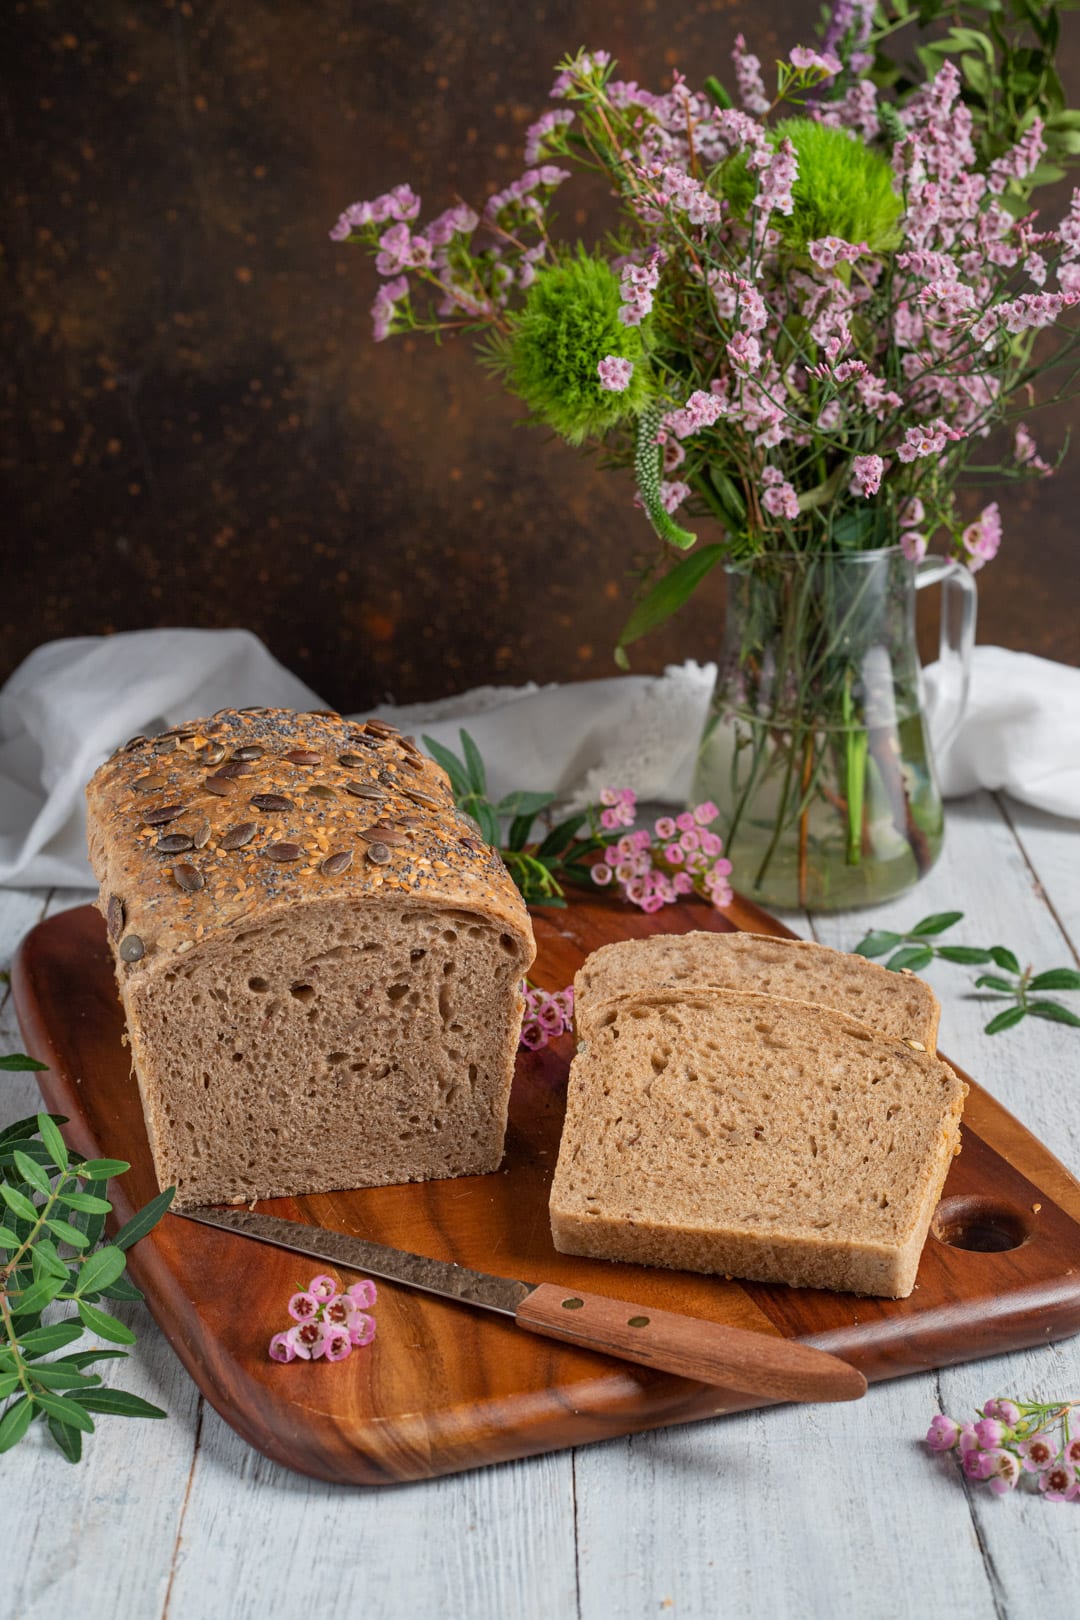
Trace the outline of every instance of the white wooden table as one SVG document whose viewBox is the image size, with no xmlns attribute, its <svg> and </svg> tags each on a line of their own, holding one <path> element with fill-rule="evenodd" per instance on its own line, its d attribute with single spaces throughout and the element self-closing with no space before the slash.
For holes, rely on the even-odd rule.
<svg viewBox="0 0 1080 1620">
<path fill-rule="evenodd" d="M 962 1483 L 952 1459 L 930 1457 L 920 1440 L 935 1411 L 966 1415 L 991 1394 L 1080 1397 L 1080 1340 L 876 1386 L 851 1406 L 769 1410 L 652 1433 L 419 1485 L 369 1490 L 332 1487 L 286 1472 L 249 1449 L 198 1394 L 142 1306 L 127 1315 L 140 1337 L 131 1361 L 105 1364 L 105 1374 L 169 1410 L 166 1423 L 103 1417 L 77 1468 L 67 1464 L 36 1432 L 0 1461 L 0 1617 L 33 1620 L 69 1613 L 91 1620 L 275 1620 L 321 1609 L 369 1620 L 628 1620 L 669 1612 L 683 1620 L 754 1616 L 874 1620 L 1062 1617 L 1077 1613 L 1077 1507 L 1019 1495 L 1001 1499 Z M 839 918 L 790 918 L 799 931 L 849 949 L 869 926 L 908 926 L 931 910 L 963 909 L 968 941 L 1007 944 L 1042 968 L 1076 962 L 1080 935 L 1080 827 L 983 795 L 951 806 L 946 854 L 918 891 L 893 905 Z M 1074 1172 L 1080 1171 L 1080 1032 L 1033 1020 L 992 1040 L 980 1032 L 989 1012 L 971 993 L 973 971 L 941 963 L 930 974 L 944 1005 L 941 1046 L 1049 1144 Z M 44 914 L 84 901 L 83 893 L 0 891 L 0 959 L 5 965 L 22 933 Z M 0 1076 L 0 1126 L 38 1106 L 32 1077 Z M 0 1051 L 20 1046 L 10 1004 L 0 1003 Z"/>
</svg>

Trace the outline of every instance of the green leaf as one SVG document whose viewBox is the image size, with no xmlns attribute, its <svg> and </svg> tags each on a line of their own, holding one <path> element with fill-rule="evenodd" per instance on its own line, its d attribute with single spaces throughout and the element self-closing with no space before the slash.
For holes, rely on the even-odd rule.
<svg viewBox="0 0 1080 1620">
<path fill-rule="evenodd" d="M 48 1362 L 32 1362 L 28 1363 L 28 1373 L 33 1383 L 47 1389 L 62 1389 L 96 1387 L 100 1380 L 96 1375 L 88 1375 L 70 1366 L 61 1367 Z"/>
<path fill-rule="evenodd" d="M 23 1072 L 44 1071 L 49 1066 L 21 1053 L 13 1053 L 0 1057 L 0 1071 L 13 1072 Z"/>
<path fill-rule="evenodd" d="M 16 1216 L 30 1222 L 36 1222 L 38 1218 L 38 1209 L 24 1193 L 4 1182 L 0 1182 L 0 1196 Z"/>
<path fill-rule="evenodd" d="M 27 1289 L 11 1299 L 12 1313 L 17 1317 L 39 1314 L 64 1288 L 64 1280 L 51 1276 L 38 1279 Z"/>
<path fill-rule="evenodd" d="M 107 1313 L 81 1299 L 78 1302 L 79 1315 L 88 1330 L 111 1342 L 121 1344 L 132 1344 L 136 1342 L 136 1334 L 123 1323 Z"/>
<path fill-rule="evenodd" d="M 104 1414 L 149 1418 L 164 1418 L 168 1415 L 164 1410 L 128 1392 L 111 1387 L 97 1389 L 78 1396 L 78 1403 L 88 1411 Z"/>
<path fill-rule="evenodd" d="M 109 1359 L 125 1359 L 129 1356 L 126 1350 L 97 1347 L 93 1349 L 74 1353 L 68 1356 L 57 1358 L 53 1365 L 58 1367 L 63 1366 L 71 1366 L 79 1369 L 83 1369 L 94 1364 L 99 1361 Z"/>
<path fill-rule="evenodd" d="M 916 973 L 920 972 L 933 961 L 933 951 L 927 946 L 910 946 L 897 951 L 886 964 L 888 970 L 896 972 L 905 969 Z"/>
<path fill-rule="evenodd" d="M 116 1282 L 97 1291 L 99 1297 L 111 1300 L 124 1301 L 130 1300 L 141 1301 L 144 1297 L 143 1293 L 125 1276 L 121 1276 Z"/>
<path fill-rule="evenodd" d="M 34 1136 L 38 1129 L 38 1116 L 31 1116 L 14 1122 L 0 1131 L 0 1149 L 13 1140 Z M 50 1115 L 54 1123 L 67 1123 L 66 1116 Z"/>
<path fill-rule="evenodd" d="M 8 1451 L 23 1438 L 35 1414 L 33 1406 L 25 1394 L 9 1406 L 0 1423 L 0 1453 Z"/>
<path fill-rule="evenodd" d="M 52 1240 L 44 1237 L 39 1237 L 34 1244 L 31 1255 L 35 1279 L 49 1275 L 58 1277 L 66 1282 L 68 1275 L 68 1264 L 60 1258 Z"/>
<path fill-rule="evenodd" d="M 704 79 L 704 89 L 714 105 L 722 109 L 729 109 L 734 105 L 731 95 L 715 76 L 709 75 Z"/>
<path fill-rule="evenodd" d="M 1028 1002 L 1027 1009 L 1032 1015 L 1047 1020 L 1069 1025 L 1073 1027 L 1080 1027 L 1080 1015 L 1056 1002 L 1043 1000 Z"/>
<path fill-rule="evenodd" d="M 76 1296 L 80 1298 L 98 1292 L 114 1283 L 124 1270 L 126 1261 L 123 1251 L 115 1246 L 106 1246 L 90 1255 L 81 1268 Z"/>
<path fill-rule="evenodd" d="M 986 1024 L 984 1032 L 989 1035 L 993 1035 L 1012 1027 L 1019 1023 L 1026 1016 L 1026 1008 L 1019 1006 L 1013 1006 L 1002 1010 Z"/>
<path fill-rule="evenodd" d="M 67 1221 L 58 1217 L 49 1217 L 44 1224 L 62 1241 L 78 1249 L 85 1249 L 88 1245 L 88 1240 L 85 1234 Z"/>
<path fill-rule="evenodd" d="M 39 1133 L 57 1168 L 62 1170 L 67 1168 L 69 1160 L 68 1152 L 60 1133 L 50 1116 L 45 1113 L 39 1113 L 36 1118 Z"/>
<path fill-rule="evenodd" d="M 35 1400 L 47 1414 L 84 1432 L 94 1432 L 94 1424 L 86 1411 L 75 1400 L 51 1393 L 43 1392 L 35 1396 Z"/>
<path fill-rule="evenodd" d="M 422 741 L 427 752 L 445 772 L 450 780 L 452 789 L 456 798 L 464 797 L 470 790 L 465 766 L 450 749 L 426 735 L 422 735 Z"/>
<path fill-rule="evenodd" d="M 12 1230 L 9 1226 L 0 1224 L 0 1247 L 11 1252 L 20 1246 L 20 1240 L 17 1233 Z"/>
<path fill-rule="evenodd" d="M 482 798 L 472 798 L 468 805 L 467 812 L 476 822 L 484 841 L 494 848 L 499 848 L 500 832 L 499 822 L 494 810 L 487 800 Z"/>
<path fill-rule="evenodd" d="M 459 732 L 459 738 L 471 788 L 475 793 L 486 797 L 487 789 L 486 770 L 477 745 L 466 729 L 462 728 Z"/>
<path fill-rule="evenodd" d="M 16 1373 L 0 1375 L 0 1401 L 6 1400 L 14 1391 L 20 1387 L 20 1376 Z"/>
<path fill-rule="evenodd" d="M 883 930 L 875 930 L 866 935 L 854 948 L 854 953 L 867 958 L 873 958 L 886 954 L 900 944 L 903 936 L 895 932 Z"/>
<path fill-rule="evenodd" d="M 82 1451 L 82 1436 L 79 1430 L 70 1425 L 49 1415 L 46 1420 L 49 1433 L 57 1446 L 69 1462 L 76 1463 L 80 1462 Z"/>
<path fill-rule="evenodd" d="M 1068 967 L 1044 972 L 1032 978 L 1027 988 L 1032 991 L 1053 990 L 1080 990 L 1080 973 Z"/>
<path fill-rule="evenodd" d="M 19 1343 L 24 1351 L 40 1354 L 65 1347 L 81 1338 L 84 1330 L 80 1324 L 73 1319 L 67 1320 L 31 1330 L 19 1336 Z"/>
<path fill-rule="evenodd" d="M 990 948 L 990 955 L 992 960 L 998 967 L 1018 975 L 1021 971 L 1018 959 L 1012 951 L 1005 947 L 997 945 Z"/>
<path fill-rule="evenodd" d="M 937 954 L 940 958 L 955 963 L 975 965 L 989 962 L 991 958 L 988 950 L 974 947 L 956 946 L 943 946 L 937 948 Z"/>
<path fill-rule="evenodd" d="M 909 932 L 909 937 L 935 936 L 954 926 L 958 922 L 963 919 L 964 913 L 956 911 L 929 915 L 920 921 Z"/>
<path fill-rule="evenodd" d="M 501 816 L 527 817 L 533 819 L 554 801 L 555 795 L 551 792 L 546 793 L 518 790 L 507 794 L 495 808 Z"/>
<path fill-rule="evenodd" d="M 506 837 L 505 848 L 515 852 L 519 852 L 525 849 L 530 840 L 534 817 L 527 815 L 513 816 Z"/>
<path fill-rule="evenodd" d="M 49 1177 L 41 1167 L 20 1150 L 15 1150 L 13 1154 L 14 1167 L 18 1170 L 20 1177 L 38 1192 L 46 1196 L 51 1192 L 51 1183 Z"/>
<path fill-rule="evenodd" d="M 672 616 L 688 599 L 713 568 L 721 561 L 725 548 L 719 544 L 711 544 L 700 548 L 670 569 L 634 608 L 619 638 L 619 647 L 624 648 L 649 633 Z"/>
<path fill-rule="evenodd" d="M 42 1142 L 35 1137 L 9 1140 L 0 1147 L 0 1167 L 13 1167 L 15 1162 L 15 1153 L 20 1152 L 39 1166 L 51 1169 L 51 1161 L 47 1150 Z"/>
<path fill-rule="evenodd" d="M 587 825 L 589 819 L 587 813 L 579 813 L 553 826 L 539 845 L 536 853 L 540 857 L 554 857 L 562 855 L 574 841 L 581 829 Z"/>
<path fill-rule="evenodd" d="M 988 988 L 1004 994 L 1016 995 L 1016 984 L 993 975 L 980 975 L 975 982 L 976 988 Z"/>
<path fill-rule="evenodd" d="M 78 1166 L 77 1175 L 81 1178 L 97 1181 L 111 1179 L 127 1172 L 131 1167 L 129 1162 L 111 1159 L 85 1160 Z"/>
<path fill-rule="evenodd" d="M 109 1201 L 88 1193 L 74 1191 L 60 1193 L 58 1201 L 67 1207 L 80 1212 L 109 1214 L 112 1207 Z"/>
</svg>

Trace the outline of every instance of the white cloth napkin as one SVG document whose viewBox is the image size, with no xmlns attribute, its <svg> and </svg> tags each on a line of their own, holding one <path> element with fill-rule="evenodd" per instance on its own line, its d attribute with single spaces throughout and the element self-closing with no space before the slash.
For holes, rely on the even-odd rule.
<svg viewBox="0 0 1080 1620">
<path fill-rule="evenodd" d="M 126 738 L 231 706 L 262 704 L 307 709 L 325 705 L 246 631 L 156 630 L 48 643 L 31 654 L 0 693 L 0 886 L 87 886 L 93 882 L 85 854 L 83 787 L 97 765 Z M 656 677 L 630 676 L 558 686 L 486 687 L 437 703 L 381 707 L 374 712 L 416 734 L 424 733 L 457 749 L 459 727 L 467 725 L 489 767 L 489 792 L 494 799 L 517 787 L 553 792 L 571 808 L 595 798 L 605 785 L 632 786 L 643 801 L 680 802 L 690 791 L 694 759 L 715 676 L 715 666 L 690 662 Z M 997 787 L 1056 814 L 1080 817 L 1080 671 L 1034 657 L 989 647 L 976 649 L 971 703 L 958 734 L 937 763 L 946 796 Z M 933 732 L 937 686 L 934 665 L 927 672 L 927 710 Z"/>
</svg>

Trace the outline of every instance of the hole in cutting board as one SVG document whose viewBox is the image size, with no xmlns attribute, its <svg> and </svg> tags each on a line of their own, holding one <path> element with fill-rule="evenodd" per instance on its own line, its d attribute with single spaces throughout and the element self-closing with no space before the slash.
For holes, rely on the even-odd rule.
<svg viewBox="0 0 1080 1620">
<path fill-rule="evenodd" d="M 938 1207 L 931 1226 L 932 1235 L 940 1242 L 950 1247 L 971 1252 L 997 1253 L 1014 1250 L 1022 1246 L 1033 1235 L 1031 1224 L 1021 1212 L 980 1197 L 957 1197 L 944 1200 Z"/>
</svg>

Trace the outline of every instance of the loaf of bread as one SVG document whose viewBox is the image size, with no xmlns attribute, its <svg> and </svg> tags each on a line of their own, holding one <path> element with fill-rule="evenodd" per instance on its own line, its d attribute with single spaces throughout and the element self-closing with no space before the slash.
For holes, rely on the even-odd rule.
<svg viewBox="0 0 1080 1620">
<path fill-rule="evenodd" d="M 575 1017 L 579 1033 L 585 1037 L 593 1020 L 614 1000 L 662 989 L 720 988 L 813 1002 L 849 1014 L 885 1034 L 919 1043 L 930 1053 L 936 1050 L 940 1005 L 927 984 L 910 973 L 894 973 L 869 960 L 811 942 L 734 932 L 725 934 L 698 931 L 675 935 L 656 935 L 609 944 L 592 953 L 575 978 Z"/>
<path fill-rule="evenodd" d="M 234 709 L 128 744 L 96 773 L 88 788 L 88 843 L 115 963 L 148 1132 L 160 1183 L 175 1185 L 178 1208 L 493 1171 L 500 1162 L 522 1007 L 520 984 L 536 953 L 528 913 L 502 862 L 456 809 L 444 773 L 394 728 L 373 719 L 361 725 L 332 714 Z"/>
<path fill-rule="evenodd" d="M 550 1202 L 554 1246 L 565 1253 L 891 1297 L 910 1294 L 931 1218 L 958 1143 L 965 1086 L 947 1064 L 839 1013 L 809 1004 L 729 991 L 664 993 L 611 1004 L 596 1020 L 572 1064 L 566 1119 Z"/>
</svg>

